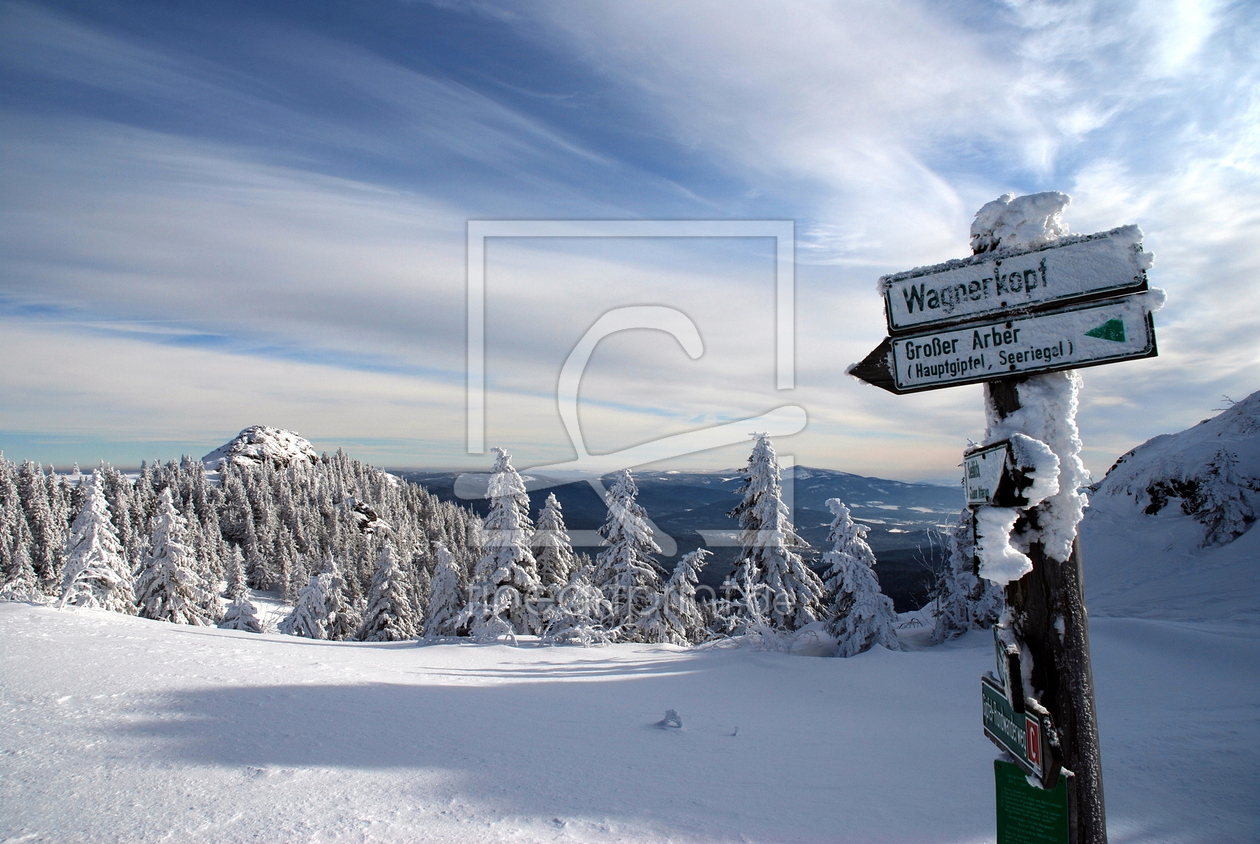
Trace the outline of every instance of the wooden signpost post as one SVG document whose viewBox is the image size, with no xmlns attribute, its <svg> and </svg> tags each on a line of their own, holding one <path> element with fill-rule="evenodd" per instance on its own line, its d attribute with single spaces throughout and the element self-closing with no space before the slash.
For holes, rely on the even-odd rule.
<svg viewBox="0 0 1260 844">
<path fill-rule="evenodd" d="M 1148 263 L 1136 225 L 1092 235 L 1067 237 L 1035 249 L 998 251 L 881 278 L 889 336 L 848 374 L 896 394 L 985 382 L 990 413 L 999 422 L 1020 409 L 1019 385 L 1038 374 L 1155 356 L 1157 351 L 1145 272 Z M 1027 548 L 1033 570 L 1004 587 L 1009 627 L 996 631 L 998 663 L 994 678 L 982 677 L 983 731 L 1016 762 L 996 762 L 999 844 L 1029 841 L 1062 841 L 1074 844 L 1106 844 L 1106 834 L 1098 737 L 1079 551 L 1074 540 L 1067 560 L 1052 559 L 1038 540 Z M 1015 530 L 1037 530 L 1045 515 L 1020 496 L 1026 485 L 1007 442 L 996 442 L 964 454 L 964 486 L 969 507 L 1021 508 Z M 1026 693 L 1021 653 L 1031 661 Z"/>
</svg>

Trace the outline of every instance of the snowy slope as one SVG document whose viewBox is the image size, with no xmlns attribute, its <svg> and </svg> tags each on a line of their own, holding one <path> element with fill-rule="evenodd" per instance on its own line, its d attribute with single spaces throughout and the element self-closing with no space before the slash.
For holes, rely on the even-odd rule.
<svg viewBox="0 0 1260 844">
<path fill-rule="evenodd" d="M 1081 528 L 1081 545 L 1085 566 L 1088 604 L 1092 613 L 1188 620 L 1237 620 L 1260 623 L 1260 533 L 1252 526 L 1260 499 L 1260 393 L 1256 393 L 1212 418 L 1180 433 L 1158 436 L 1123 456 L 1097 487 Z"/>
<path fill-rule="evenodd" d="M 285 467 L 295 460 L 303 460 L 313 463 L 320 457 L 309 441 L 290 431 L 258 425 L 243 429 L 235 438 L 204 456 L 202 461 L 208 469 L 215 469 L 223 458 L 239 465 L 257 465 L 265 461 Z"/>
<path fill-rule="evenodd" d="M 0 840 L 40 841 L 595 842 L 974 842 L 994 840 L 992 747 L 980 732 L 979 677 L 991 661 L 992 643 L 984 632 L 935 649 L 897 653 L 879 650 L 844 661 L 735 650 L 697 651 L 630 645 L 598 649 L 318 642 L 172 625 L 97 611 L 0 605 Z M 1245 629 L 1222 633 L 1160 622 L 1101 618 L 1092 626 L 1112 841 L 1255 841 L 1260 759 L 1260 639 Z M 679 711 L 683 730 L 656 728 L 666 709 Z"/>
</svg>

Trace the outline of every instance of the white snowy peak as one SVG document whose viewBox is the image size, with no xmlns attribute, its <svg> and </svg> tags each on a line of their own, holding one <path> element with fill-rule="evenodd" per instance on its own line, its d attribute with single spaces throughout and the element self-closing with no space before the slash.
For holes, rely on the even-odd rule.
<svg viewBox="0 0 1260 844">
<path fill-rule="evenodd" d="M 291 431 L 259 425 L 246 428 L 229 442 L 207 454 L 201 461 L 212 470 L 224 459 L 241 466 L 255 466 L 267 462 L 280 466 L 287 466 L 295 461 L 304 460 L 313 464 L 320 458 L 310 442 Z"/>
<path fill-rule="evenodd" d="M 1095 489 L 1093 509 L 1137 509 L 1151 517 L 1174 505 L 1206 527 L 1203 545 L 1223 545 L 1245 532 L 1255 520 L 1260 500 L 1260 391 L 1237 402 L 1216 416 L 1182 432 L 1157 436 L 1120 457 Z"/>
</svg>

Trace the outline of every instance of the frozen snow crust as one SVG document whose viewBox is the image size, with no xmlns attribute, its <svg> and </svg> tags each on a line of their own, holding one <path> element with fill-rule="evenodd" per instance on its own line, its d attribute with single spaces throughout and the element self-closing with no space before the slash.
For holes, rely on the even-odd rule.
<svg viewBox="0 0 1260 844">
<path fill-rule="evenodd" d="M 0 840 L 67 842 L 537 842 L 992 842 L 994 747 L 981 735 L 978 676 L 992 667 L 994 645 L 987 630 L 924 651 L 930 626 L 903 631 L 910 651 L 875 650 L 849 659 L 812 658 L 739 649 L 687 650 L 666 646 L 557 647 L 392 643 L 331 643 L 170 624 L 96 610 L 0 605 Z M 1091 628 L 1111 831 L 1115 841 L 1217 842 L 1253 840 L 1260 752 L 1260 642 L 1254 630 L 1095 618 Z M 655 727 L 669 708 L 682 718 L 681 730 Z"/>
<path fill-rule="evenodd" d="M 320 457 L 310 442 L 291 431 L 256 424 L 243 430 L 229 442 L 206 455 L 201 459 L 208 469 L 214 470 L 222 459 L 228 460 L 238 465 L 249 466 L 269 462 L 285 467 L 296 460 L 304 460 L 314 464 Z"/>
</svg>

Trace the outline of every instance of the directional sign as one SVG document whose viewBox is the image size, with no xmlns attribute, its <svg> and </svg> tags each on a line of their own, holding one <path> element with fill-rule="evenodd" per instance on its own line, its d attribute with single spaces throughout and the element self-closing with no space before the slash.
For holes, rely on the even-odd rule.
<svg viewBox="0 0 1260 844">
<path fill-rule="evenodd" d="M 1001 748 L 1007 751 L 1026 772 L 1037 777 L 1046 787 L 1053 787 L 1058 777 L 1057 765 L 1052 762 L 1047 767 L 1048 738 L 1046 726 L 1041 717 L 1029 710 L 1022 713 L 1015 712 L 1000 685 L 988 676 L 982 676 L 982 722 L 985 735 Z"/>
<path fill-rule="evenodd" d="M 1005 377 L 1079 368 L 1158 355 L 1150 305 L 1145 294 L 1136 294 L 1120 298 L 1075 305 L 1062 310 L 938 330 L 933 332 L 888 338 L 862 361 L 847 370 L 851 375 L 879 387 L 901 394 L 988 381 Z"/>
<path fill-rule="evenodd" d="M 1034 250 L 990 253 L 882 277 L 881 281 L 889 333 L 893 335 L 960 323 L 995 315 L 1055 308 L 1073 302 L 1112 297 L 1147 289 L 1145 270 L 1150 258 L 1141 251 L 1142 234 L 1138 226 L 1128 226 L 1084 237 L 1070 237 Z"/>
</svg>

